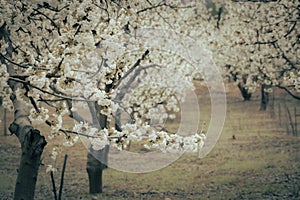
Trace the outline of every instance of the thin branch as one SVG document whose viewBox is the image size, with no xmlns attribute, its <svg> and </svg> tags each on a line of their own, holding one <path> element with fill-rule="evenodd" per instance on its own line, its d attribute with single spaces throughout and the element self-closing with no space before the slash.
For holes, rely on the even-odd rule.
<svg viewBox="0 0 300 200">
<path fill-rule="evenodd" d="M 108 11 L 108 4 L 107 0 L 105 0 L 106 8 L 101 7 L 101 6 L 94 3 L 92 4 L 94 5 L 100 9 L 106 12 L 108 20 L 110 19 L 110 15 Z M 99 2 L 102 3 L 102 1 Z"/>
<path fill-rule="evenodd" d="M 67 153 L 64 158 L 64 161 L 62 170 L 61 179 L 59 191 L 59 195 L 58 200 L 61 200 L 63 186 L 64 180 L 64 175 L 66 167 L 67 158 L 67 156 L 68 158 Z"/>
<path fill-rule="evenodd" d="M 0 52 L 0 57 L 3 58 L 10 63 L 14 65 L 24 69 L 28 69 L 30 67 L 28 66 L 22 65 L 15 62 L 5 56 L 1 53 Z M 34 69 L 40 70 L 44 70 L 49 71 L 49 69 L 42 67 L 31 67 Z"/>
<path fill-rule="evenodd" d="M 31 82 L 27 81 L 26 81 L 11 77 L 9 77 L 9 80 L 14 81 L 21 83 L 24 83 L 22 84 L 27 85 L 44 93 L 47 94 L 60 98 L 64 98 L 65 100 L 82 101 L 86 101 L 84 102 L 90 101 L 92 100 L 77 98 L 79 97 L 70 97 L 56 94 L 40 88 L 29 83 Z"/>
<path fill-rule="evenodd" d="M 28 75 L 10 75 L 10 77 L 19 79 L 24 80 L 30 76 Z"/>
<path fill-rule="evenodd" d="M 149 7 L 148 7 L 140 10 L 136 12 L 137 14 L 147 11 L 155 9 L 159 7 L 168 7 L 172 9 L 185 8 L 192 8 L 192 6 L 179 6 L 168 4 L 165 2 L 161 2 L 155 5 L 153 5 L 150 1 L 146 1 L 151 5 L 153 6 Z"/>
<path fill-rule="evenodd" d="M 42 98 L 37 101 L 39 101 L 47 103 L 48 102 L 53 102 L 63 101 L 67 100 L 64 98 L 50 99 L 46 99 Z"/>
<path fill-rule="evenodd" d="M 0 52 L 0 57 L 3 58 L 10 63 L 21 68 L 25 68 L 26 69 L 30 67 L 22 65 L 21 65 L 9 59 L 1 53 Z"/>
<path fill-rule="evenodd" d="M 63 93 L 63 92 L 58 90 L 55 86 L 54 84 L 55 84 L 56 83 L 52 82 L 53 84 L 50 84 L 49 87 L 52 91 L 59 95 L 67 96 L 67 94 Z"/>
<path fill-rule="evenodd" d="M 114 89 L 118 87 L 122 81 L 124 79 L 138 66 L 139 66 L 141 61 L 145 59 L 145 57 L 149 54 L 149 50 L 147 49 L 144 53 L 141 58 L 137 60 L 137 61 L 127 72 L 122 78 L 122 79 L 119 80 L 116 85 L 114 85 L 112 89 Z"/>
<path fill-rule="evenodd" d="M 123 89 L 130 88 L 131 84 L 135 81 L 136 77 L 138 77 L 143 70 L 146 71 L 146 69 L 156 67 L 161 67 L 161 66 L 154 64 L 153 65 L 143 66 L 139 67 L 141 68 L 136 69 L 134 73 L 124 86 L 118 89 L 119 91 L 120 89 L 120 93 L 117 94 L 115 99 L 113 100 L 116 102 L 121 103 L 121 102 L 124 97 L 127 90 L 126 91 L 122 91 L 125 90 Z"/>
<path fill-rule="evenodd" d="M 72 101 L 68 100 L 66 100 L 70 114 L 69 117 L 70 117 L 77 121 L 77 122 L 81 122 L 88 123 L 88 121 L 83 118 L 83 117 L 78 114 L 79 113 L 72 110 L 73 106 Z"/>
<path fill-rule="evenodd" d="M 61 69 L 61 66 L 64 60 L 64 56 L 59 63 L 58 65 L 53 72 L 47 74 L 46 76 L 47 78 L 51 78 L 55 76 Z"/>
<path fill-rule="evenodd" d="M 41 97 L 39 97 L 41 98 L 36 101 L 41 102 L 43 102 L 49 106 L 56 109 L 57 110 L 58 109 L 57 106 L 54 105 L 50 103 L 51 102 L 44 99 Z M 64 98 L 63 100 L 65 100 Z"/>
<path fill-rule="evenodd" d="M 53 19 L 52 19 L 48 16 L 42 12 L 37 9 L 32 9 L 37 12 L 37 14 L 33 14 L 32 12 L 31 16 L 40 15 L 44 16 L 44 17 L 50 21 L 52 26 L 53 26 L 57 29 L 59 36 L 61 36 L 60 29 L 54 21 Z"/>
<path fill-rule="evenodd" d="M 39 47 L 34 45 L 33 41 L 30 41 L 30 44 L 39 56 L 41 56 L 41 53 Z"/>
<path fill-rule="evenodd" d="M 162 2 L 158 3 L 160 4 L 154 5 L 150 7 L 145 8 L 136 12 L 137 14 L 150 10 L 160 7 L 164 6 L 168 6 L 166 3 L 160 3 Z M 177 8 L 174 6 L 170 6 L 172 8 Z"/>
<path fill-rule="evenodd" d="M 23 27 L 19 27 L 15 32 L 19 32 L 20 31 L 29 35 L 30 37 L 31 32 L 29 31 L 24 30 Z"/>
<path fill-rule="evenodd" d="M 26 93 L 25 91 L 25 95 L 28 99 L 29 98 L 30 101 L 34 108 L 37 113 L 40 113 L 40 110 L 37 105 L 35 101 L 32 96 L 28 96 L 29 89 L 28 85 L 25 85 Z"/>
<path fill-rule="evenodd" d="M 53 53 L 52 52 L 49 47 L 45 38 L 42 38 L 42 40 L 44 43 L 45 47 L 48 51 L 49 53 Z"/>
<path fill-rule="evenodd" d="M 155 11 L 163 20 L 165 23 L 169 25 L 172 30 L 174 30 L 173 26 L 171 26 L 173 25 L 169 23 L 165 17 L 163 17 L 161 13 L 157 11 Z M 147 1 L 149 5 L 153 6 L 152 2 L 149 0 L 145 0 Z"/>
<path fill-rule="evenodd" d="M 88 102 L 88 107 L 92 117 L 92 122 L 93 126 L 96 126 L 100 131 L 101 127 L 101 125 L 100 127 L 97 115 L 97 112 L 95 106 L 95 102 Z"/>
<path fill-rule="evenodd" d="M 254 45 L 258 45 L 256 44 L 261 45 L 268 44 L 272 44 L 272 45 L 278 41 L 279 40 L 274 40 L 272 41 L 263 42 L 259 41 L 255 42 Z"/>
<path fill-rule="evenodd" d="M 74 37 L 79 33 L 82 26 L 82 24 L 78 24 L 80 25 L 78 26 L 74 35 Z"/>
<path fill-rule="evenodd" d="M 44 4 L 38 4 L 38 8 L 36 9 L 39 9 L 44 8 L 54 12 L 59 12 L 63 10 L 64 9 L 69 7 L 69 5 L 67 5 L 59 9 L 56 7 L 51 6 L 49 3 L 45 2 L 42 3 Z"/>
<path fill-rule="evenodd" d="M 289 95 L 298 100 L 300 100 L 300 96 L 298 96 L 294 94 L 287 88 L 283 86 L 278 85 L 275 87 L 277 87 L 286 91 Z"/>
<path fill-rule="evenodd" d="M 55 183 L 53 172 L 52 170 L 50 173 L 50 175 L 52 184 L 54 196 L 54 199 L 57 200 L 57 195 Z"/>
<path fill-rule="evenodd" d="M 293 24 L 290 29 L 284 36 L 285 37 L 286 37 L 295 29 L 297 22 L 298 21 L 294 21 Z"/>
<path fill-rule="evenodd" d="M 71 71 L 83 73 L 90 74 L 94 74 L 94 72 L 82 70 L 75 69 L 71 69 Z"/>
<path fill-rule="evenodd" d="M 293 69 L 297 69 L 297 68 L 293 62 L 285 55 L 282 49 L 278 46 L 278 48 L 282 54 L 282 56 L 292 68 Z"/>
<path fill-rule="evenodd" d="M 101 61 L 100 65 L 98 65 L 98 68 L 97 71 L 91 76 L 87 78 L 90 79 L 97 75 L 100 71 L 103 65 L 103 63 L 107 60 L 102 58 Z"/>
</svg>

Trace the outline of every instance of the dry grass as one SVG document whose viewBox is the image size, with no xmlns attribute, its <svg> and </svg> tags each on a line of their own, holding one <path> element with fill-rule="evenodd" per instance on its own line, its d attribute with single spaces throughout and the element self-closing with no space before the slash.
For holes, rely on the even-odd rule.
<svg viewBox="0 0 300 200">
<path fill-rule="evenodd" d="M 88 195 L 88 180 L 85 168 L 86 156 L 86 148 L 80 143 L 76 144 L 74 148 L 66 149 L 66 152 L 69 156 L 65 178 L 65 185 L 63 193 L 64 199 L 209 199 L 300 199 L 300 137 L 287 135 L 284 127 L 280 127 L 276 118 L 270 118 L 269 112 L 260 112 L 258 98 L 256 93 L 253 101 L 247 102 L 242 101 L 237 90 L 229 89 L 226 122 L 221 136 L 215 148 L 204 158 L 199 160 L 196 154 L 186 154 L 178 160 L 165 168 L 151 173 L 133 174 L 117 171 L 113 169 L 107 169 L 104 173 L 104 193 L 97 196 Z M 14 136 L 5 137 L 0 135 L 0 162 L 1 166 L 0 193 L 0 199 L 11 199 L 18 166 L 18 159 L 20 152 L 18 142 Z M 53 199 L 50 177 L 45 171 L 46 166 L 41 166 L 36 192 L 36 199 Z M 198 99 L 202 104 L 201 113 L 209 112 L 210 105 L 207 94 Z M 277 94 L 277 101 L 286 101 L 289 106 L 298 106 L 299 102 L 283 97 L 279 91 Z M 48 154 L 54 144 L 49 144 L 44 153 L 44 164 L 49 161 Z M 63 153 L 57 161 L 56 166 L 61 169 L 63 157 Z M 55 179 L 59 181 L 59 172 Z M 234 134 L 236 139 L 231 139 Z M 43 131 L 47 130 L 41 127 Z"/>
</svg>

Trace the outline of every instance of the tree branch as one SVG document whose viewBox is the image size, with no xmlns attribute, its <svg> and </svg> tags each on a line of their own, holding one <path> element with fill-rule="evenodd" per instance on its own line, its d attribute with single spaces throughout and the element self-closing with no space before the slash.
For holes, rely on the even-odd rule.
<svg viewBox="0 0 300 200">
<path fill-rule="evenodd" d="M 141 58 L 137 60 L 137 61 L 127 72 L 117 83 L 118 84 L 114 85 L 112 89 L 114 89 L 118 87 L 121 83 L 123 79 L 124 79 L 138 66 L 139 66 L 141 61 L 145 59 L 145 57 L 149 54 L 149 50 L 147 49 L 144 53 Z"/>
<path fill-rule="evenodd" d="M 183 8 L 192 8 L 192 6 L 179 6 L 168 4 L 167 3 L 162 1 L 159 3 L 155 5 L 153 5 L 150 1 L 146 1 L 151 5 L 153 6 L 149 7 L 148 7 L 140 10 L 136 12 L 137 14 L 150 10 L 155 9 L 159 7 L 168 7 L 172 9 Z"/>
<path fill-rule="evenodd" d="M 33 14 L 35 13 L 31 13 L 30 17 L 31 16 L 42 15 L 43 16 L 50 21 L 52 26 L 53 26 L 57 29 L 59 36 L 61 36 L 60 29 L 54 21 L 53 19 L 52 19 L 48 16 L 42 12 L 37 9 L 33 9 L 33 10 L 38 13 Z"/>
<path fill-rule="evenodd" d="M 9 77 L 9 80 L 21 83 L 25 85 L 27 85 L 44 93 L 47 94 L 60 98 L 62 98 L 66 100 L 81 101 L 83 101 L 88 102 L 86 101 L 91 101 L 91 100 L 79 98 L 77 97 L 72 97 L 72 96 L 70 97 L 56 94 L 40 88 L 29 83 L 31 82 L 27 81 L 26 81 L 11 77 Z"/>
<path fill-rule="evenodd" d="M 19 67 L 24 69 L 28 69 L 30 67 L 28 66 L 22 65 L 15 62 L 5 56 L 1 53 L 0 52 L 0 57 L 12 64 Z M 44 70 L 49 71 L 49 69 L 42 67 L 34 67 L 34 66 L 31 68 L 39 70 Z"/>
<path fill-rule="evenodd" d="M 298 100 L 300 100 L 300 96 L 298 96 L 292 93 L 288 88 L 283 86 L 278 85 L 275 87 L 277 87 L 286 91 L 289 95 Z"/>
<path fill-rule="evenodd" d="M 293 24 L 289 30 L 284 36 L 285 37 L 286 37 L 295 29 L 297 22 L 298 21 L 294 21 Z"/>
<path fill-rule="evenodd" d="M 53 72 L 47 74 L 46 77 L 47 78 L 51 78 L 55 76 L 61 69 L 61 66 L 64 59 L 64 56 L 59 63 L 58 65 Z"/>
</svg>

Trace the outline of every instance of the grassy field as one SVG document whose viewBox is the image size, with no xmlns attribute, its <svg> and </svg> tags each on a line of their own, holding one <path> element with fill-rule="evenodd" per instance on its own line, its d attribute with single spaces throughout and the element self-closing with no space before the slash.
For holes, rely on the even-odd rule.
<svg viewBox="0 0 300 200">
<path fill-rule="evenodd" d="M 150 173 L 132 174 L 109 169 L 105 170 L 103 179 L 104 183 L 104 193 L 96 196 L 88 194 L 88 177 L 85 169 L 86 155 L 86 149 L 81 143 L 77 143 L 74 148 L 64 150 L 69 156 L 67 164 L 63 194 L 63 199 L 161 199 L 165 200 L 176 199 L 300 199 L 300 137 L 293 136 L 286 133 L 286 127 L 279 125 L 277 117 L 271 118 L 269 111 L 263 112 L 259 111 L 259 103 L 257 94 L 253 97 L 253 101 L 247 102 L 242 101 L 237 90 L 231 90 L 228 94 L 227 116 L 222 134 L 214 149 L 204 159 L 198 159 L 197 154 L 186 154 L 166 168 Z M 13 135 L 4 137 L 1 133 L 0 138 L 0 199 L 12 199 L 14 184 L 16 178 L 20 152 L 18 141 Z M 44 166 L 41 166 L 36 191 L 36 199 L 53 199 L 52 189 L 49 174 L 45 174 L 46 165 L 49 160 L 48 155 L 54 144 L 48 144 L 43 156 Z M 277 92 L 275 102 L 284 102 L 292 108 L 299 107 L 300 103 L 291 99 L 281 92 Z M 63 153 L 57 160 L 56 167 L 62 168 Z M 208 94 L 199 97 L 200 102 L 207 102 Z M 199 109 L 204 113 L 209 111 L 209 106 L 204 106 Z M 56 180 L 58 185 L 60 173 L 56 173 Z"/>
</svg>

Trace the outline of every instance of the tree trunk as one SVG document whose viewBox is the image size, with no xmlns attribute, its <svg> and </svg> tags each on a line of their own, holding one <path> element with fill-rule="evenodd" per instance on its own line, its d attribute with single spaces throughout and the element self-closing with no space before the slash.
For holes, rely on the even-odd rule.
<svg viewBox="0 0 300 200">
<path fill-rule="evenodd" d="M 89 179 L 89 190 L 90 194 L 102 193 L 102 173 L 105 168 L 107 168 L 107 160 L 109 148 L 108 144 L 105 148 L 99 151 L 96 151 L 90 148 L 87 158 L 87 171 Z"/>
<path fill-rule="evenodd" d="M 87 156 L 87 162 L 86 169 L 88 174 L 89 180 L 89 192 L 92 194 L 98 193 L 102 193 L 102 175 L 103 169 L 107 168 L 107 162 L 108 158 L 109 146 L 107 145 L 101 150 L 97 151 L 93 149 L 92 148 L 92 147 L 89 148 L 89 152 Z M 90 103 L 89 108 L 92 113 L 93 119 L 93 124 L 96 126 L 101 130 L 102 129 L 107 128 L 107 116 L 102 114 L 101 113 L 102 107 L 96 104 L 92 105 Z"/>
<path fill-rule="evenodd" d="M 267 87 L 266 85 L 262 85 L 261 88 L 261 100 L 260 109 L 261 111 L 265 111 L 267 108 L 267 107 L 269 100 L 269 93 L 264 90 L 268 88 Z"/>
<path fill-rule="evenodd" d="M 41 156 L 45 146 L 47 143 L 44 137 L 40 135 L 40 131 L 33 128 L 30 121 L 28 117 L 29 115 L 30 107 L 26 106 L 22 100 L 18 100 L 15 95 L 11 95 L 11 99 L 14 105 L 14 122 L 10 125 L 9 129 L 11 133 L 16 135 L 21 145 L 21 153 L 22 151 L 20 162 L 16 183 L 14 197 L 15 200 L 30 200 L 34 199 L 34 195 L 38 172 L 41 161 Z M 14 90 L 19 85 L 10 83 L 14 86 L 13 88 Z"/>
<path fill-rule="evenodd" d="M 239 83 L 238 86 L 239 89 L 241 93 L 244 100 L 245 101 L 250 101 L 252 93 L 251 95 L 250 91 L 249 93 L 248 90 Z"/>
<path fill-rule="evenodd" d="M 29 126 L 25 127 L 20 126 L 15 123 L 12 123 L 9 129 L 12 133 L 16 134 L 20 131 L 24 132 L 22 135 L 24 134 L 24 137 L 21 143 L 22 152 L 18 172 L 14 195 L 14 200 L 29 200 L 34 199 L 35 188 L 38 174 L 39 167 L 41 163 L 41 156 L 44 148 L 46 144 L 45 137 L 41 136 L 39 131 Z"/>
<path fill-rule="evenodd" d="M 3 116 L 3 126 L 4 136 L 7 136 L 7 109 L 5 108 L 3 108 L 4 115 Z"/>
<path fill-rule="evenodd" d="M 44 137 L 40 135 L 40 130 L 34 129 L 28 116 L 30 112 L 30 107 L 26 105 L 23 101 L 19 99 L 13 94 L 10 96 L 14 106 L 14 120 L 9 129 L 11 133 L 16 135 L 21 145 L 21 153 L 22 151 L 20 162 L 16 184 L 15 188 L 14 199 L 17 200 L 29 200 L 34 199 L 34 195 L 38 172 L 41 161 L 41 156 L 45 146 L 47 143 Z M 18 88 L 22 88 L 22 85 L 11 81 L 9 83 L 14 92 Z"/>
<path fill-rule="evenodd" d="M 44 137 L 40 135 L 40 130 L 34 129 L 29 118 L 30 111 L 31 107 L 26 104 L 23 100 L 17 98 L 15 94 L 16 90 L 24 87 L 23 85 L 14 81 L 8 81 L 8 83 L 13 92 L 10 97 L 14 107 L 14 120 L 9 129 L 11 133 L 16 135 L 21 145 L 22 154 L 21 155 L 20 164 L 15 188 L 14 199 L 17 200 L 30 200 L 34 199 L 34 195 L 38 172 L 41 161 L 41 156 L 45 146 L 47 143 Z M 6 28 L 5 22 L 0 28 L 0 39 L 4 39 L 4 41 L 9 45 L 6 49 L 6 57 L 11 58 L 13 51 L 11 40 L 9 38 L 9 32 Z M 6 65 L 8 72 L 10 76 L 17 74 L 13 66 L 8 63 L 1 57 L 1 63 Z"/>
</svg>

